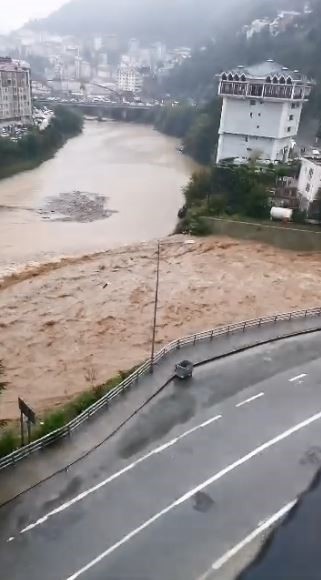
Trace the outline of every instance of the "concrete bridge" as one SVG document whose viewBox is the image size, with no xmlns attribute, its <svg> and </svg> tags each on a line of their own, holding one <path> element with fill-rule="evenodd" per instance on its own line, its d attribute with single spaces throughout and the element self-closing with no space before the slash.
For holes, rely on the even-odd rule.
<svg viewBox="0 0 321 580">
<path fill-rule="evenodd" d="M 59 101 L 53 101 L 46 99 L 38 99 L 35 103 L 45 105 L 49 107 L 53 105 L 53 104 L 57 105 L 66 106 L 82 109 L 90 109 L 94 111 L 102 111 L 120 110 L 124 111 L 131 110 L 145 110 L 156 109 L 160 107 L 160 105 L 149 105 L 134 103 L 131 104 L 119 102 L 120 103 L 104 102 L 76 102 L 63 100 Z"/>
</svg>

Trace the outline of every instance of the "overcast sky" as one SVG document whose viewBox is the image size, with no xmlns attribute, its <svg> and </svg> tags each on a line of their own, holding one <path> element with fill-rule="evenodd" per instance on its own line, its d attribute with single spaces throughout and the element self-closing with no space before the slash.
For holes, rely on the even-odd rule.
<svg viewBox="0 0 321 580">
<path fill-rule="evenodd" d="M 68 0 L 0 0 L 0 32 L 8 32 L 8 31 L 21 26 L 30 19 L 45 16 L 65 3 Z"/>
</svg>

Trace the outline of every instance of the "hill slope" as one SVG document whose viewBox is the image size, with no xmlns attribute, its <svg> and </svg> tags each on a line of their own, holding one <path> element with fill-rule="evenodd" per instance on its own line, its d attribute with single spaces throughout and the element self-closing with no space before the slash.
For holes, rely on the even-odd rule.
<svg viewBox="0 0 321 580">
<path fill-rule="evenodd" d="M 173 45 L 185 44 L 192 45 L 205 39 L 221 28 L 230 26 L 232 20 L 237 26 L 244 20 L 254 7 L 257 14 L 273 10 L 273 6 L 281 0 L 227 0 L 221 3 L 210 0 L 71 0 L 47 18 L 33 22 L 31 26 L 62 34 L 71 34 L 79 36 L 86 36 L 90 34 L 102 34 L 115 33 L 122 39 L 127 40 L 133 36 L 145 41 L 162 40 Z M 283 0 L 283 4 L 292 3 L 297 0 Z M 237 9 L 242 5 L 242 11 Z"/>
</svg>

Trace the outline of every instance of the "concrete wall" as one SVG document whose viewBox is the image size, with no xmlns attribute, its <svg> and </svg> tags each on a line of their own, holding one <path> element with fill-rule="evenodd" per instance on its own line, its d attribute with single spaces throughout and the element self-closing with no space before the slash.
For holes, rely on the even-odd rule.
<svg viewBox="0 0 321 580">
<path fill-rule="evenodd" d="M 292 103 L 287 101 L 283 102 L 274 102 L 263 100 L 247 98 L 245 99 L 239 99 L 228 97 L 224 97 L 223 102 L 220 128 L 219 132 L 232 133 L 234 134 L 270 137 L 274 139 L 278 139 L 286 137 L 293 137 L 297 134 L 302 107 L 302 104 L 297 108 L 291 109 Z M 290 121 L 290 116 L 294 117 Z"/>
<path fill-rule="evenodd" d="M 217 160 L 218 162 L 223 159 L 236 157 L 240 158 L 249 159 L 253 153 L 259 153 L 262 159 L 273 159 L 274 146 L 276 142 L 272 139 L 230 134 L 219 135 L 217 155 Z"/>
<path fill-rule="evenodd" d="M 204 218 L 208 224 L 212 233 L 217 235 L 228 236 L 234 238 L 257 241 L 270 244 L 285 249 L 301 251 L 321 251 L 321 231 L 309 229 L 300 229 L 300 225 L 293 224 L 285 225 L 274 225 L 277 223 L 265 224 L 237 221 L 215 218 Z"/>
</svg>

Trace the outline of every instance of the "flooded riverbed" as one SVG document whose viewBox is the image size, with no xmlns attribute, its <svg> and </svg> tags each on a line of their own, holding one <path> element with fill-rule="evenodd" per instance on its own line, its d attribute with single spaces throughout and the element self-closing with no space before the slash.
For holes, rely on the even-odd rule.
<svg viewBox="0 0 321 580">
<path fill-rule="evenodd" d="M 151 239 L 169 234 L 174 229 L 178 209 L 183 201 L 182 190 L 196 166 L 192 161 L 177 151 L 178 141 L 155 132 L 151 127 L 122 123 L 87 121 L 82 135 L 69 141 L 53 158 L 34 170 L 0 181 L 0 270 L 2 274 L 20 268 L 33 261 L 47 261 L 63 255 L 81 255 L 133 242 Z"/>
</svg>

